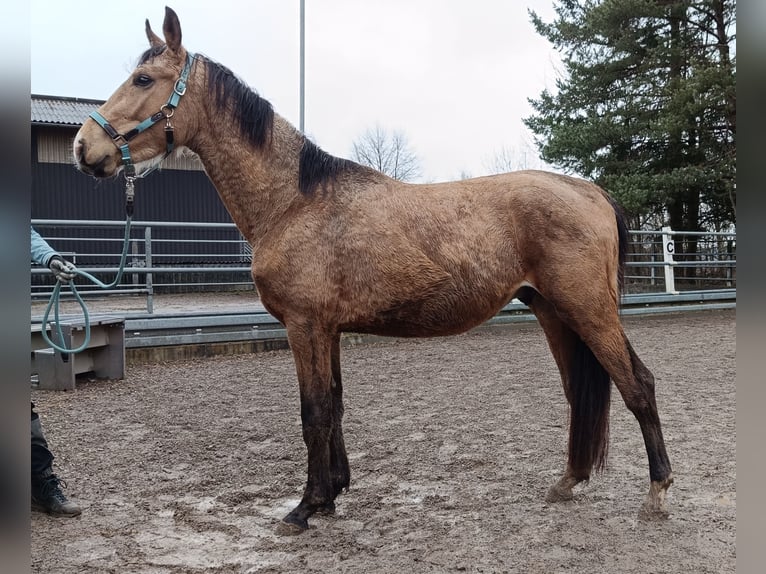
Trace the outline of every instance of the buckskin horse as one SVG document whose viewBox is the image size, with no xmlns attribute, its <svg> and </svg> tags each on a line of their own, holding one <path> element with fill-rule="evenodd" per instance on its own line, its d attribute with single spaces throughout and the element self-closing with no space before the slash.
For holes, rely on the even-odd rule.
<svg viewBox="0 0 766 574">
<path fill-rule="evenodd" d="M 640 425 L 649 461 L 650 489 L 641 511 L 650 516 L 666 516 L 665 495 L 673 480 L 656 404 L 653 376 L 638 357 L 620 325 L 619 304 L 628 233 L 619 208 L 602 189 L 584 180 L 541 171 L 523 171 L 446 183 L 404 184 L 372 169 L 326 153 L 276 113 L 272 106 L 226 67 L 184 48 L 178 15 L 166 7 L 162 39 L 145 23 L 150 46 L 126 82 L 82 125 L 72 145 L 77 168 L 100 179 L 124 172 L 129 181 L 157 165 L 174 148 L 185 147 L 197 153 L 235 224 L 252 247 L 252 276 L 263 306 L 285 326 L 297 373 L 303 434 L 308 456 L 307 483 L 300 503 L 281 520 L 280 531 L 300 533 L 309 527 L 308 520 L 315 512 L 334 512 L 336 496 L 350 486 L 350 471 L 342 430 L 343 407 L 340 354 L 341 333 L 350 332 L 402 337 L 426 337 L 458 334 L 484 323 L 515 296 L 525 303 L 539 320 L 559 371 L 570 410 L 568 457 L 562 477 L 548 490 L 548 502 L 572 499 L 573 487 L 604 467 L 607 453 L 611 380 Z"/>
</svg>

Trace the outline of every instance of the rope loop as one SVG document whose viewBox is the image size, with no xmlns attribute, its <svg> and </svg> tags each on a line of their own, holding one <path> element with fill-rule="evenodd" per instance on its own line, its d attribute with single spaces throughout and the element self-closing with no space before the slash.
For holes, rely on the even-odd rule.
<svg viewBox="0 0 766 574">
<path fill-rule="evenodd" d="M 64 336 L 60 321 L 60 300 L 62 285 L 62 281 L 57 281 L 50 299 L 43 314 L 41 334 L 44 341 L 54 349 L 65 354 L 75 354 L 86 349 L 90 342 L 91 331 L 89 314 L 87 308 L 72 279 L 67 284 L 70 288 L 73 295 L 81 308 L 85 326 L 85 338 L 82 344 L 76 348 L 71 348 L 64 347 Z M 117 274 L 114 280 L 107 284 L 101 281 L 92 275 L 80 269 L 75 269 L 74 273 L 87 279 L 97 286 L 103 289 L 111 289 L 118 285 L 122 278 L 129 248 L 131 221 L 132 217 L 128 216 L 126 220 L 124 243 Z M 55 344 L 47 334 L 50 311 L 54 310 L 55 331 L 61 344 Z M 51 333 L 54 333 L 54 328 L 51 324 Z"/>
</svg>

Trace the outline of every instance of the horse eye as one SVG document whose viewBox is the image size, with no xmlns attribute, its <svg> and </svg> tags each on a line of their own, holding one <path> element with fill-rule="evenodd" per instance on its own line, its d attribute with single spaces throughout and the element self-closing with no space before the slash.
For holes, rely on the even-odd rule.
<svg viewBox="0 0 766 574">
<path fill-rule="evenodd" d="M 141 74 L 134 79 L 133 84 L 139 87 L 147 87 L 153 83 L 153 79 L 145 74 Z"/>
</svg>

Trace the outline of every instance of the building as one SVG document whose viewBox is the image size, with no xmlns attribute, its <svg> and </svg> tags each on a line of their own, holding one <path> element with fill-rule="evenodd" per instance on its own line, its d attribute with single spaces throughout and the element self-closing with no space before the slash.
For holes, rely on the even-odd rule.
<svg viewBox="0 0 766 574">
<path fill-rule="evenodd" d="M 92 111 L 97 110 L 104 101 L 32 94 L 31 99 L 31 184 L 31 219 L 98 220 L 124 220 L 124 178 L 120 175 L 111 180 L 97 180 L 78 171 L 74 165 L 72 143 L 76 132 Z M 175 153 L 165 160 L 161 169 L 136 182 L 134 221 L 208 222 L 231 223 L 230 217 L 198 159 L 192 154 L 180 157 Z M 174 265 L 249 262 L 248 250 L 239 242 L 241 235 L 234 229 L 181 229 L 162 229 L 154 232 L 153 239 L 161 240 L 153 248 L 153 256 L 166 256 L 161 263 Z M 122 237 L 121 231 L 93 228 L 76 229 L 48 226 L 39 230 L 45 237 L 56 237 L 56 248 L 63 252 L 77 254 L 77 265 L 97 265 L 105 263 L 99 252 L 114 254 L 114 243 L 79 242 L 73 237 Z M 191 254 L 200 247 L 184 242 L 190 239 L 219 239 L 232 241 L 205 247 L 205 261 Z"/>
</svg>

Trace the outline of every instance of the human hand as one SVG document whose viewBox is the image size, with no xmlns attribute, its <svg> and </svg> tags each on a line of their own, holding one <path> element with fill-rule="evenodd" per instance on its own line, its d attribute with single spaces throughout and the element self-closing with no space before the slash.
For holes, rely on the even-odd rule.
<svg viewBox="0 0 766 574">
<path fill-rule="evenodd" d="M 49 268 L 60 282 L 65 283 L 74 278 L 76 269 L 75 265 L 58 256 L 54 256 L 49 263 Z"/>
</svg>

